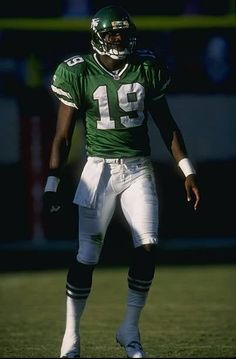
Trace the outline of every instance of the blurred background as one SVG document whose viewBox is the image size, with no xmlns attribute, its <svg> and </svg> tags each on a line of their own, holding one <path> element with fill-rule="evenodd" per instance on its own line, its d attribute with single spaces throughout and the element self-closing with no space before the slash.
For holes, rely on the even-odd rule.
<svg viewBox="0 0 236 359">
<path fill-rule="evenodd" d="M 138 46 L 156 50 L 164 58 L 170 69 L 172 81 L 167 98 L 173 115 L 184 136 L 189 154 L 198 172 L 202 200 L 196 213 L 187 202 L 181 175 L 166 149 L 157 129 L 150 123 L 149 127 L 156 178 L 160 199 L 160 244 L 157 261 L 164 263 L 189 263 L 234 262 L 236 258 L 236 222 L 235 213 L 236 189 L 236 45 L 235 37 L 236 23 L 236 0 L 213 1 L 207 0 L 162 0 L 139 2 L 91 0 L 52 0 L 47 2 L 6 1 L 1 5 L 0 20 L 0 171 L 1 213 L 0 256 L 0 269 L 64 267 L 68 264 L 77 246 L 77 209 L 72 203 L 74 191 L 84 163 L 84 146 L 83 129 L 78 121 L 70 157 L 59 189 L 64 202 L 63 211 L 52 219 L 42 218 L 42 196 L 47 174 L 51 142 L 56 122 L 57 101 L 49 88 L 52 76 L 58 64 L 70 56 L 90 51 L 89 27 L 91 16 L 102 7 L 111 4 L 123 6 L 131 15 L 138 29 Z M 101 263 L 108 264 L 127 263 L 131 242 L 129 230 L 118 207 L 107 233 Z"/>
</svg>

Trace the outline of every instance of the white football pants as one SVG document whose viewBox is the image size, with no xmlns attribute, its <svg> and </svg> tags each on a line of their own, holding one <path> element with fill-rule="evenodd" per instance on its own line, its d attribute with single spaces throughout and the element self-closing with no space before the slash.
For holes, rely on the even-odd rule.
<svg viewBox="0 0 236 359">
<path fill-rule="evenodd" d="M 101 251 L 105 235 L 109 224 L 115 211 L 116 201 L 120 200 L 122 210 L 131 230 L 134 247 L 138 247 L 145 244 L 157 244 L 158 220 L 158 201 L 153 170 L 151 162 L 149 158 L 145 157 L 121 159 L 104 159 L 97 157 L 88 157 L 80 179 L 74 199 L 74 203 L 79 204 L 79 247 L 77 260 L 85 264 L 97 264 Z"/>
</svg>

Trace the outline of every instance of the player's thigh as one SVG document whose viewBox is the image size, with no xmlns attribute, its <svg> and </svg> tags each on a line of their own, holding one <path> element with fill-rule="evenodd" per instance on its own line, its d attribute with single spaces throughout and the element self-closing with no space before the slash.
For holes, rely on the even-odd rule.
<svg viewBox="0 0 236 359">
<path fill-rule="evenodd" d="M 106 231 L 114 212 L 115 208 L 116 200 L 114 195 L 108 195 L 102 194 L 97 202 L 97 207 L 93 208 L 84 207 L 80 206 L 79 211 L 79 238 L 83 240 L 88 240 L 99 235 L 103 239 L 105 235 Z"/>
<path fill-rule="evenodd" d="M 151 236 L 157 234 L 158 222 L 158 199 L 157 195 L 155 182 L 154 175 L 149 173 L 140 177 L 134 181 L 129 188 L 122 193 L 121 198 L 121 203 L 122 209 L 127 220 L 130 226 L 134 236 L 141 237 L 147 235 Z"/>
<path fill-rule="evenodd" d="M 98 263 L 100 255 L 102 249 L 107 228 L 114 212 L 115 206 L 115 196 L 110 196 L 104 201 L 98 201 L 96 208 L 80 207 L 79 210 L 79 247 L 77 257 L 79 261 L 85 264 L 92 264 L 94 265 Z"/>
</svg>

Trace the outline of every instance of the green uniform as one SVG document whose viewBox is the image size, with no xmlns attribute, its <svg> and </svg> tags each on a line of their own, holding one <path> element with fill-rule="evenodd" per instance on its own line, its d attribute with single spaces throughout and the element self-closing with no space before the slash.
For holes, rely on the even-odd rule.
<svg viewBox="0 0 236 359">
<path fill-rule="evenodd" d="M 147 52 L 138 52 L 129 58 L 129 62 L 117 73 L 113 73 L 106 70 L 97 60 L 96 54 L 78 55 L 70 58 L 61 63 L 58 67 L 53 78 L 52 89 L 58 98 L 64 103 L 80 110 L 85 121 L 87 156 L 97 156 L 105 158 L 118 158 L 142 156 L 150 156 L 150 146 L 147 126 L 148 112 L 148 107 L 151 102 L 155 101 L 164 96 L 167 88 L 170 81 L 167 69 L 159 62 L 155 56 Z"/>
</svg>

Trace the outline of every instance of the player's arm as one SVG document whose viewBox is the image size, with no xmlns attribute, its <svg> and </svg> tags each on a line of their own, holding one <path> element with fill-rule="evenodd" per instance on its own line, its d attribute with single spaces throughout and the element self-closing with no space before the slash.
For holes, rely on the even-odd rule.
<svg viewBox="0 0 236 359">
<path fill-rule="evenodd" d="M 171 113 L 165 96 L 164 96 L 150 105 L 149 111 L 152 117 L 154 122 L 157 126 L 164 141 L 168 149 L 178 165 L 184 173 L 185 177 L 185 185 L 187 196 L 187 200 L 191 201 L 193 194 L 195 198 L 194 203 L 194 208 L 196 211 L 200 199 L 200 195 L 198 187 L 196 181 L 196 173 L 192 164 L 188 157 L 186 148 L 182 134 L 173 117 Z"/>
<path fill-rule="evenodd" d="M 56 130 L 55 135 L 53 140 L 49 164 L 49 171 L 60 177 L 62 173 L 64 167 L 67 161 L 71 146 L 72 137 L 75 125 L 75 118 L 74 113 L 75 109 L 73 107 L 65 105 L 64 103 L 60 102 L 58 112 Z"/>
<path fill-rule="evenodd" d="M 49 172 L 44 191 L 44 210 L 45 214 L 55 212 L 59 210 L 61 206 L 59 196 L 57 195 L 57 191 L 61 176 L 65 165 L 67 161 L 71 146 L 72 138 L 73 133 L 75 125 L 75 118 L 74 113 L 75 109 L 72 107 L 60 102 L 58 111 L 56 129 L 52 144 L 52 145 L 49 163 Z"/>
<path fill-rule="evenodd" d="M 149 109 L 149 111 L 152 116 L 154 122 L 157 126 L 164 141 L 168 149 L 176 161 L 177 163 L 183 158 L 187 156 L 187 152 L 182 135 L 171 113 L 165 96 L 162 97 L 162 98 L 154 102 Z"/>
</svg>

